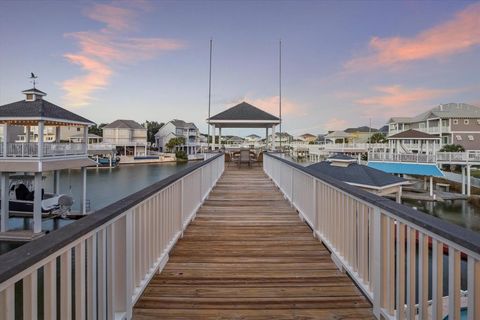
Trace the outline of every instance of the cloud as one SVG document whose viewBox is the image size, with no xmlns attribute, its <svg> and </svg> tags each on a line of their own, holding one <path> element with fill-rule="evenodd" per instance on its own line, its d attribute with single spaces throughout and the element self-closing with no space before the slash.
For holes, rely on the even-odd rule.
<svg viewBox="0 0 480 320">
<path fill-rule="evenodd" d="M 63 54 L 66 60 L 73 64 L 80 66 L 84 73 L 62 82 L 61 87 L 66 93 L 64 99 L 69 106 L 81 106 L 88 105 L 93 98 L 93 92 L 107 87 L 117 65 L 124 65 L 155 58 L 161 53 L 180 49 L 184 47 L 184 43 L 176 39 L 160 38 L 146 38 L 134 37 L 130 35 L 136 20 L 141 12 L 147 11 L 147 2 L 115 2 L 115 4 L 95 4 L 86 14 L 90 19 L 106 24 L 103 29 L 92 31 L 82 31 L 65 34 L 66 37 L 74 40 L 79 48 L 79 52 Z"/>
<path fill-rule="evenodd" d="M 393 67 L 403 63 L 419 60 L 444 57 L 466 51 L 480 44 L 480 3 L 476 3 L 467 7 L 463 10 L 459 12 L 450 20 L 426 30 L 411 38 L 399 37 L 382 38 L 378 37 L 373 37 L 369 43 L 370 54 L 353 58 L 345 64 L 345 69 L 350 71 L 367 70 L 373 67 Z"/>
<path fill-rule="evenodd" d="M 323 125 L 324 129 L 328 131 L 342 130 L 346 129 L 349 123 L 347 120 L 339 118 L 333 117 L 331 118 L 329 118 Z"/>
<path fill-rule="evenodd" d="M 466 89 L 436 89 L 418 88 L 408 89 L 398 85 L 393 85 L 391 86 L 381 86 L 373 88 L 380 94 L 369 97 L 361 98 L 354 101 L 355 103 L 364 107 L 363 112 L 365 116 L 374 117 L 381 117 L 402 116 L 416 114 L 423 112 L 418 108 L 430 108 L 431 106 L 426 103 L 430 100 L 437 99 L 458 92 L 465 90 Z"/>
<path fill-rule="evenodd" d="M 255 99 L 251 99 L 245 98 L 246 101 L 253 105 L 258 107 L 263 110 L 274 115 L 278 116 L 279 112 L 279 96 L 271 96 L 269 97 L 259 98 Z M 303 108 L 298 104 L 286 98 L 282 98 L 282 117 L 286 115 L 303 115 L 304 113 Z"/>
</svg>

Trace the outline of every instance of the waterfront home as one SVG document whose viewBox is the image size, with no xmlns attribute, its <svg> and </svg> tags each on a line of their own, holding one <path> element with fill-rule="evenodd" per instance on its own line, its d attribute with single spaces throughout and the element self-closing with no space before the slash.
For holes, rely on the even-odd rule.
<svg viewBox="0 0 480 320">
<path fill-rule="evenodd" d="M 241 137 L 233 135 L 228 135 L 224 137 L 223 138 L 221 142 L 221 143 L 227 145 L 242 145 L 245 141 L 245 139 Z"/>
<path fill-rule="evenodd" d="M 58 194 L 60 183 L 59 174 L 60 170 L 67 169 L 81 168 L 83 176 L 81 190 L 81 213 L 87 214 L 86 185 L 86 167 L 96 163 L 88 159 L 86 143 L 63 143 L 60 139 L 60 132 L 62 127 L 73 126 L 82 128 L 85 136 L 89 126 L 95 123 L 69 111 L 44 99 L 45 92 L 33 88 L 23 91 L 26 99 L 0 106 L 0 122 L 3 127 L 2 147 L 0 148 L 1 198 L 1 206 L 0 229 L 2 233 L 8 231 L 10 216 L 20 214 L 24 216 L 33 218 L 32 233 L 23 233 L 22 237 L 34 237 L 42 232 L 42 216 L 46 215 L 49 217 L 68 214 L 73 203 L 71 196 Z M 32 126 L 37 135 L 33 141 L 28 133 L 23 142 L 13 142 L 9 135 L 21 128 L 23 132 L 32 132 Z M 49 186 L 44 185 L 43 174 L 47 172 L 53 172 L 54 179 L 53 190 L 48 190 Z M 55 139 L 44 140 L 44 132 L 55 132 Z M 14 174 L 21 171 L 22 175 Z"/>
<path fill-rule="evenodd" d="M 433 135 L 439 138 L 439 144 L 436 145 L 438 149 L 447 144 L 458 144 L 463 146 L 467 150 L 480 150 L 480 108 L 475 106 L 464 103 L 450 103 L 446 104 L 442 104 L 416 116 L 412 117 L 394 117 L 388 120 L 388 137 L 411 129 Z"/>
<path fill-rule="evenodd" d="M 91 144 L 97 144 L 101 143 L 103 139 L 102 137 L 95 134 L 90 133 L 89 132 L 87 136 L 88 142 L 86 143 Z M 74 135 L 70 136 L 69 140 L 70 142 L 79 143 L 83 143 L 85 139 L 85 135 L 83 134 L 77 134 L 79 135 Z"/>
<path fill-rule="evenodd" d="M 200 152 L 201 145 L 199 129 L 197 127 L 194 123 L 181 120 L 177 119 L 173 119 L 162 126 L 155 135 L 155 139 L 157 147 L 160 152 L 167 152 L 166 144 L 173 138 L 182 137 L 185 139 L 185 145 L 177 146 L 176 150 L 184 150 L 188 155 L 192 155 Z"/>
<path fill-rule="evenodd" d="M 397 202 L 401 203 L 402 187 L 410 183 L 406 180 L 389 173 L 366 166 L 357 163 L 357 160 L 346 155 L 338 154 L 330 157 L 325 161 L 323 161 L 307 166 L 311 169 L 322 174 L 327 175 L 351 185 L 358 187 L 375 194 L 382 196 L 394 194 L 396 195 Z"/>
<path fill-rule="evenodd" d="M 378 130 L 374 128 L 371 128 L 367 126 L 363 126 L 359 127 L 353 128 L 348 128 L 343 131 L 349 134 L 349 141 L 353 142 L 354 143 L 365 143 L 369 141 L 370 137 L 373 133 L 378 132 Z"/>
<path fill-rule="evenodd" d="M 263 139 L 259 136 L 255 134 L 251 134 L 247 136 L 246 136 L 244 140 L 246 141 L 244 142 L 251 143 L 257 143 Z"/>
<path fill-rule="evenodd" d="M 290 144 L 293 140 L 293 136 L 285 132 L 279 133 L 281 132 L 276 132 L 275 134 L 275 138 L 274 140 L 276 145 L 281 145 L 279 144 L 285 145 Z"/>
<path fill-rule="evenodd" d="M 117 153 L 124 156 L 145 156 L 147 152 L 147 129 L 138 123 L 132 120 L 115 120 L 115 121 L 103 127 L 103 142 L 115 145 L 117 150 Z"/>
<path fill-rule="evenodd" d="M 344 131 L 336 130 L 338 131 L 333 131 L 328 133 L 325 137 L 325 139 L 326 141 L 334 144 L 338 143 L 345 144 L 349 142 L 350 134 L 349 134 Z"/>
<path fill-rule="evenodd" d="M 309 143 L 311 142 L 315 142 L 317 140 L 317 136 L 309 133 L 306 133 L 296 137 L 295 139 L 298 140 Z"/>
<path fill-rule="evenodd" d="M 400 132 L 396 134 L 391 135 L 387 137 L 388 143 L 388 148 L 391 155 L 393 153 L 398 154 L 405 153 L 428 154 L 435 154 L 438 150 L 441 142 L 441 138 L 437 135 L 431 134 L 421 131 L 412 129 L 408 129 L 408 130 Z"/>
</svg>

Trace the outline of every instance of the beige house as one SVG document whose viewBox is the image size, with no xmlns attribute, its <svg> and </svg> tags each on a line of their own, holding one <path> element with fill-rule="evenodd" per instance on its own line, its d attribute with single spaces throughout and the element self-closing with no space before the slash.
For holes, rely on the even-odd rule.
<svg viewBox="0 0 480 320">
<path fill-rule="evenodd" d="M 420 131 L 434 136 L 441 139 L 435 148 L 439 149 L 445 144 L 457 144 L 461 145 L 467 150 L 480 150 L 480 109 L 479 107 L 463 103 L 449 103 L 440 105 L 414 117 L 395 117 L 390 119 L 388 123 L 389 130 L 387 136 L 392 136 L 405 131 L 410 130 Z M 418 145 L 418 141 L 412 138 L 411 145 Z M 415 152 L 419 151 L 411 149 Z"/>
<path fill-rule="evenodd" d="M 103 142 L 112 144 L 116 146 L 119 155 L 142 156 L 146 155 L 147 147 L 147 129 L 138 123 L 132 120 L 115 120 L 115 121 L 103 127 Z"/>
</svg>

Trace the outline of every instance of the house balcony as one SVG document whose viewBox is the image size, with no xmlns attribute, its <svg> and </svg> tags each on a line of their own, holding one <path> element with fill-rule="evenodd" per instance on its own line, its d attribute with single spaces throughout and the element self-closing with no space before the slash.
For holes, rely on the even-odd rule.
<svg viewBox="0 0 480 320">
<path fill-rule="evenodd" d="M 389 134 L 389 136 L 403 132 L 408 130 L 411 129 L 423 132 L 430 134 L 434 134 L 449 133 L 451 132 L 451 127 L 449 126 L 434 126 L 436 127 L 422 128 L 414 128 L 398 129 L 399 130 L 394 129 L 390 129 Z"/>
<path fill-rule="evenodd" d="M 87 145 L 83 143 L 44 143 L 42 148 L 39 143 L 35 142 L 30 143 L 24 142 L 26 143 L 7 143 L 4 148 L 0 148 L 0 161 L 2 160 L 14 158 L 24 158 L 28 159 L 35 158 L 58 158 L 76 156 L 87 156 Z"/>
</svg>

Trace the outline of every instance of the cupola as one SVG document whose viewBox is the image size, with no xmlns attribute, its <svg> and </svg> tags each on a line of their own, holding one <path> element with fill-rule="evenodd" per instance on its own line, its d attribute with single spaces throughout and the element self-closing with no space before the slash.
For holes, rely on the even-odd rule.
<svg viewBox="0 0 480 320">
<path fill-rule="evenodd" d="M 28 89 L 21 92 L 24 94 L 25 94 L 25 101 L 32 101 L 41 100 L 43 96 L 46 96 L 46 93 L 40 90 L 39 90 L 34 87 L 35 88 Z"/>
</svg>

